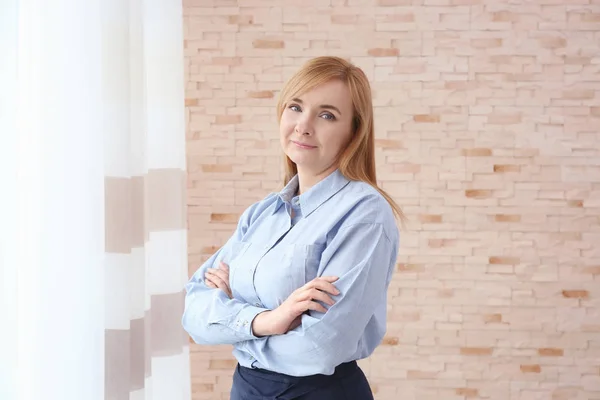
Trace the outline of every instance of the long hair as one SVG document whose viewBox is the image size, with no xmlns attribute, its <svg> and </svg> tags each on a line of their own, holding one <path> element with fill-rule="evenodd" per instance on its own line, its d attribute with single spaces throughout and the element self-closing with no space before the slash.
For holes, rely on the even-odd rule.
<svg viewBox="0 0 600 400">
<path fill-rule="evenodd" d="M 286 105 L 292 98 L 299 96 L 326 82 L 337 79 L 345 83 L 349 89 L 353 105 L 352 135 L 350 141 L 338 159 L 338 168 L 342 175 L 350 180 L 366 182 L 376 189 L 388 202 L 396 216 L 404 223 L 406 219 L 399 205 L 382 189 L 377 185 L 375 161 L 374 128 L 372 97 L 370 84 L 365 74 L 360 68 L 341 58 L 329 56 L 323 56 L 311 59 L 289 79 L 282 89 L 277 106 L 277 117 L 279 122 Z M 297 174 L 297 166 L 289 157 L 285 156 L 285 169 L 284 186 Z"/>
</svg>

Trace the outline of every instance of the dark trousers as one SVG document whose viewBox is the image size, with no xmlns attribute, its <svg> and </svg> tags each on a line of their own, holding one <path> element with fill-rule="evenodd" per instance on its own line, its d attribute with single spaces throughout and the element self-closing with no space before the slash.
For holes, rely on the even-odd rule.
<svg viewBox="0 0 600 400">
<path fill-rule="evenodd" d="M 333 375 L 315 375 L 304 377 L 294 377 L 260 369 L 250 369 L 238 365 L 234 374 L 230 400 L 373 400 L 373 395 L 365 375 L 356 362 L 352 361 L 338 366 Z"/>
</svg>

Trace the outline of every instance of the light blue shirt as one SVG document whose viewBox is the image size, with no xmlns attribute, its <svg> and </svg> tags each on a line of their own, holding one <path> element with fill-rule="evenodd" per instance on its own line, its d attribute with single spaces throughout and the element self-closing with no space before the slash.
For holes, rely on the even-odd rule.
<svg viewBox="0 0 600 400">
<path fill-rule="evenodd" d="M 348 180 L 337 170 L 300 196 L 294 196 L 298 187 L 297 175 L 280 193 L 273 193 L 245 210 L 232 237 L 196 271 L 186 286 L 185 310 L 182 319 L 183 327 L 195 342 L 201 344 L 234 344 L 233 354 L 242 366 L 265 369 L 294 376 L 318 374 L 332 374 L 338 364 L 368 357 L 380 343 L 386 330 L 387 291 L 396 262 L 399 243 L 399 232 L 390 206 L 382 195 L 367 183 Z M 262 337 L 253 336 L 251 325 L 254 317 L 264 311 L 275 309 L 295 290 L 318 276 L 339 276 L 334 284 L 341 294 L 331 296 L 336 303 L 332 306 L 325 304 L 326 313 L 312 311 L 303 315 L 301 325 L 285 334 Z M 220 260 L 229 265 L 232 300 L 221 290 L 207 287 L 204 283 L 205 270 L 210 267 L 218 267 Z"/>
</svg>

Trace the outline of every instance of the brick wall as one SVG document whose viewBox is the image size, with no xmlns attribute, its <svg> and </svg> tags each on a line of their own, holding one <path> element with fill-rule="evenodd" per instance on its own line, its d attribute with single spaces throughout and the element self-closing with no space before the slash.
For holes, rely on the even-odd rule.
<svg viewBox="0 0 600 400">
<path fill-rule="evenodd" d="M 383 187 L 402 205 L 411 222 L 402 236 L 401 253 L 389 296 L 389 322 L 386 340 L 373 357 L 361 362 L 379 399 L 437 399 L 558 400 L 600 399 L 600 0 L 343 0 L 294 2 L 257 0 L 185 0 L 185 27 L 190 274 L 232 233 L 239 215 L 248 205 L 280 187 L 282 173 L 275 108 L 278 92 L 285 79 L 309 57 L 327 54 L 347 57 L 364 69 L 373 84 L 376 120 L 378 177 Z M 234 364 L 230 347 L 192 347 L 193 399 L 227 399 Z"/>
</svg>

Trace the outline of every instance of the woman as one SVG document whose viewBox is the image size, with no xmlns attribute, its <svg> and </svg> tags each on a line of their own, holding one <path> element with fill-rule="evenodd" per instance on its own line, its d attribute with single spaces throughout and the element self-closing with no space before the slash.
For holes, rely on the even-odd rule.
<svg viewBox="0 0 600 400">
<path fill-rule="evenodd" d="M 277 110 L 280 123 L 280 142 L 286 157 L 285 188 L 250 206 L 242 215 L 235 232 L 225 245 L 200 267 L 186 286 L 187 294 L 182 324 L 194 341 L 200 344 L 234 344 L 234 355 L 239 363 L 234 374 L 230 399 L 356 399 L 365 400 L 374 398 L 365 376 L 355 361 L 370 356 L 382 339 L 386 329 L 387 290 L 397 258 L 399 235 L 393 213 L 403 219 L 400 209 L 388 195 L 377 187 L 375 170 L 373 112 L 370 84 L 362 70 L 338 57 L 319 57 L 309 61 L 288 81 L 281 93 Z"/>
</svg>

